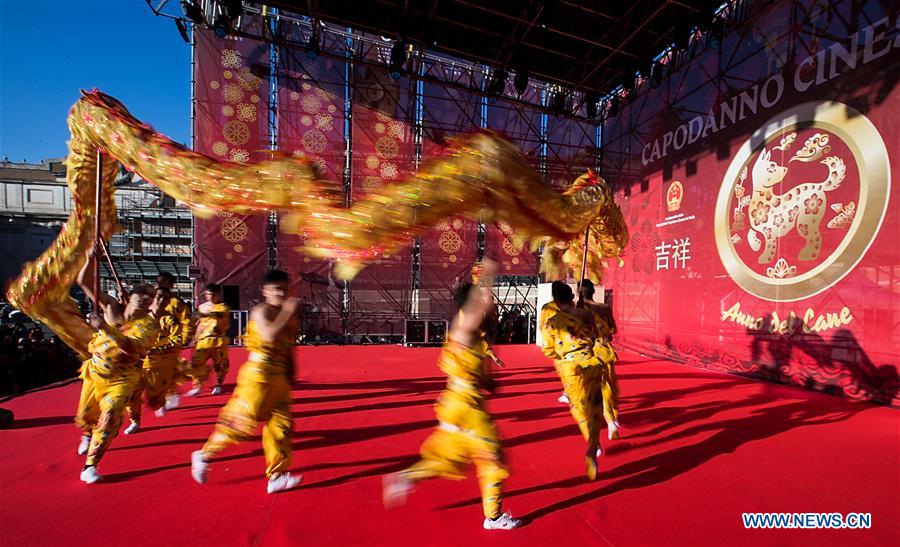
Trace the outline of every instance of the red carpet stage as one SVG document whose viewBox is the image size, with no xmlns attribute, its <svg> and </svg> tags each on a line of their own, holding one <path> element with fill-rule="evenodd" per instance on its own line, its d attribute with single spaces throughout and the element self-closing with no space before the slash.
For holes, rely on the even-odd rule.
<svg viewBox="0 0 900 547">
<path fill-rule="evenodd" d="M 803 390 L 675 365 L 625 353 L 619 369 L 624 439 L 605 445 L 599 481 L 590 484 L 583 478 L 583 443 L 565 407 L 555 401 L 561 387 L 550 366 L 534 347 L 500 347 L 510 368 L 500 372 L 501 390 L 491 402 L 512 470 L 505 507 L 531 523 L 519 531 L 483 531 L 475 476 L 461 482 L 433 481 L 420 484 L 407 506 L 386 512 L 381 503 L 381 476 L 409 464 L 434 423 L 431 405 L 445 381 L 434 364 L 439 350 L 392 347 L 298 347 L 300 376 L 295 389 L 295 470 L 306 475 L 301 489 L 275 496 L 266 495 L 259 439 L 229 450 L 212 466 L 208 485 L 198 486 L 189 476 L 189 453 L 202 445 L 233 385 L 221 396 L 202 396 L 160 420 L 146 411 L 144 429 L 135 436 L 119 436 L 100 467 L 106 481 L 89 487 L 77 479 L 83 460 L 74 453 L 80 435 L 71 423 L 80 384 L 74 383 L 22 396 L 2 404 L 16 413 L 15 429 L 0 431 L 0 538 L 3 545 L 361 545 L 549 545 L 564 544 L 655 545 L 900 545 L 900 414 L 895 410 Z M 742 512 L 871 512 L 873 525 L 867 530 L 744 530 Z M 233 353 L 233 377 L 244 353 Z"/>
</svg>

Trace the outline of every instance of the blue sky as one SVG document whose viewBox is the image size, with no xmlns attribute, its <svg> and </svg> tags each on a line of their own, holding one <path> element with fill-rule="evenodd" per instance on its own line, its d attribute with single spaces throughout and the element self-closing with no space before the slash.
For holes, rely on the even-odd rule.
<svg viewBox="0 0 900 547">
<path fill-rule="evenodd" d="M 95 1 L 71 0 L 41 1 L 0 0 L 0 159 L 7 155 L 11 161 L 37 162 L 44 158 L 64 156 L 69 135 L 66 120 L 68 109 L 79 98 L 79 89 L 97 88 L 119 99 L 137 117 L 178 142 L 187 143 L 190 135 L 190 46 L 184 43 L 171 19 L 156 17 L 143 0 L 117 0 Z"/>
</svg>

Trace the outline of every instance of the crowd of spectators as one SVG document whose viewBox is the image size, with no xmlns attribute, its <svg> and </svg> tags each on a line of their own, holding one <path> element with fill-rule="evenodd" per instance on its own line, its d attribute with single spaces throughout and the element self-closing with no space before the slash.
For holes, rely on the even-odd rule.
<svg viewBox="0 0 900 547">
<path fill-rule="evenodd" d="M 533 316 L 527 313 L 519 307 L 511 307 L 504 311 L 500 316 L 497 328 L 497 336 L 494 343 L 503 344 L 527 344 L 533 342 L 528 338 L 534 334 L 534 329 L 528 330 L 529 322 L 533 320 Z"/>
<path fill-rule="evenodd" d="M 0 310 L 0 396 L 12 395 L 76 376 L 80 364 L 75 354 L 56 335 L 50 335 L 40 326 L 6 304 Z"/>
</svg>

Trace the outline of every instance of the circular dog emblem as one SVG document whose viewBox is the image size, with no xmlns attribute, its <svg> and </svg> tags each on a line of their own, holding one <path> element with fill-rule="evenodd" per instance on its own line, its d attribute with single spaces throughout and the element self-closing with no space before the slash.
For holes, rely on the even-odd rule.
<svg viewBox="0 0 900 547">
<path fill-rule="evenodd" d="M 875 127 L 863 114 L 844 104 L 835 102 L 810 102 L 793 107 L 770 120 L 741 146 L 726 172 L 718 196 L 715 215 L 715 234 L 718 253 L 724 267 L 734 281 L 747 292 L 765 300 L 783 302 L 800 300 L 824 291 L 852 271 L 872 243 L 886 213 L 890 194 L 890 168 L 885 144 Z"/>
</svg>

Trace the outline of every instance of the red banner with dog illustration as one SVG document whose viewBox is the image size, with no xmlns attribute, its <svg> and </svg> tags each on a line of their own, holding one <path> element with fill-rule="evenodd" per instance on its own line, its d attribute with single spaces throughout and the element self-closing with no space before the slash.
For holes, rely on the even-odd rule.
<svg viewBox="0 0 900 547">
<path fill-rule="evenodd" d="M 832 2 L 823 10 L 802 1 L 761 6 L 714 48 L 696 40 L 684 61 L 664 58 L 669 75 L 661 82 L 642 81 L 617 115 L 607 119 L 602 132 L 602 175 L 621 190 L 619 197 L 632 239 L 622 266 L 611 268 L 607 279 L 620 329 L 620 342 L 639 351 L 711 369 L 733 372 L 885 404 L 900 405 L 897 365 L 900 360 L 900 209 L 897 204 L 900 139 L 900 94 L 896 88 L 897 18 L 879 2 Z"/>
</svg>

